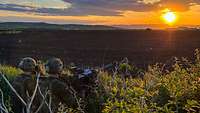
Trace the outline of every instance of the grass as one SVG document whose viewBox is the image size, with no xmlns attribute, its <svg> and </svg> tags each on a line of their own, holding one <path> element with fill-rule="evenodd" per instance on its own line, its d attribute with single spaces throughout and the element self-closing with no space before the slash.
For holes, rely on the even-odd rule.
<svg viewBox="0 0 200 113">
<path fill-rule="evenodd" d="M 4 74 L 10 82 L 12 82 L 16 76 L 22 73 L 22 71 L 21 70 L 14 67 L 2 65 L 0 65 L 0 73 Z M 10 91 L 8 86 L 5 82 L 1 76 L 0 79 L 0 87 L 3 91 L 4 92 L 9 92 Z M 9 94 L 5 94 L 3 95 L 7 95 Z"/>
<path fill-rule="evenodd" d="M 0 65 L 0 72 L 4 74 L 8 77 L 9 77 L 9 80 L 13 78 L 22 73 L 23 72 L 19 69 L 15 67 L 10 66 Z"/>
<path fill-rule="evenodd" d="M 0 73 L 5 75 L 10 82 L 12 82 L 16 76 L 22 73 L 22 72 L 21 70 L 14 67 L 2 65 L 0 65 Z M 0 88 L 3 92 L 5 103 L 7 107 L 9 110 L 10 111 L 11 111 L 10 100 L 11 89 L 10 88 L 2 77 L 0 75 Z"/>
<path fill-rule="evenodd" d="M 151 66 L 149 66 L 148 70 L 144 72 L 145 74 L 143 79 L 139 78 L 124 78 L 120 75 L 111 75 L 105 72 L 99 73 L 98 78 L 97 77 L 99 83 L 98 86 L 91 95 L 92 98 L 85 99 L 85 103 L 88 105 L 86 112 L 93 113 L 154 113 L 184 113 L 186 112 L 191 113 L 195 113 L 200 112 L 200 55 L 198 50 L 195 51 L 196 58 L 195 63 L 190 63 L 188 60 L 184 59 L 184 65 L 177 60 L 171 67 L 170 71 L 163 72 L 163 67 L 158 64 Z M 5 66 L 0 66 L 0 71 L 6 75 L 12 81 L 15 76 L 20 74 L 22 71 L 13 67 Z M 62 103 L 59 109 L 59 113 L 69 112 L 80 112 L 76 109 L 67 108 Z M 8 91 L 0 78 L 0 87 L 6 92 Z"/>
</svg>

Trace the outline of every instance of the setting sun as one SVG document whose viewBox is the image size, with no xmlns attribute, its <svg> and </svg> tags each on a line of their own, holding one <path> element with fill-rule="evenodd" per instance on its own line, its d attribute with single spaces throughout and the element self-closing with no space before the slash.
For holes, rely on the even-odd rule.
<svg viewBox="0 0 200 113">
<path fill-rule="evenodd" d="M 175 23 L 177 19 L 177 14 L 176 16 L 175 12 L 169 11 L 169 10 L 163 14 L 162 17 L 165 22 L 169 25 L 171 25 Z"/>
</svg>

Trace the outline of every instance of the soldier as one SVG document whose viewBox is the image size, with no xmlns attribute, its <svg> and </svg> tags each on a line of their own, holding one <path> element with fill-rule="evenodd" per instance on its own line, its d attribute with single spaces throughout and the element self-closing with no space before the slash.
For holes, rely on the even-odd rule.
<svg viewBox="0 0 200 113">
<path fill-rule="evenodd" d="M 58 58 L 53 58 L 49 60 L 48 61 L 46 65 L 47 71 L 49 75 L 48 77 L 42 77 L 41 82 L 40 80 L 40 85 L 43 95 L 45 92 L 47 88 L 49 92 L 50 92 L 48 96 L 48 100 L 51 96 L 52 100 L 52 111 L 55 112 L 56 112 L 59 106 L 59 102 L 60 104 L 61 102 L 69 106 L 69 107 L 73 107 L 73 108 L 77 106 L 76 103 L 76 101 L 74 97 L 73 92 L 67 84 L 62 80 L 61 79 L 61 75 L 63 71 L 63 62 Z M 43 112 L 47 112 L 48 109 L 47 106 L 45 106 L 41 109 L 41 113 Z"/>
<path fill-rule="evenodd" d="M 12 84 L 15 89 L 25 102 L 29 101 L 28 100 L 28 98 L 27 94 L 31 95 L 34 89 L 35 83 L 34 81 L 33 83 L 33 76 L 35 76 L 36 71 L 35 73 L 36 62 L 33 58 L 28 57 L 24 58 L 20 61 L 20 62 L 18 66 L 22 71 L 23 69 L 23 73 L 15 78 Z M 13 91 L 11 95 L 12 101 L 13 109 L 12 109 L 14 113 L 22 113 L 24 109 L 25 112 L 25 106 L 21 101 L 16 95 L 16 93 L 15 95 Z"/>
</svg>

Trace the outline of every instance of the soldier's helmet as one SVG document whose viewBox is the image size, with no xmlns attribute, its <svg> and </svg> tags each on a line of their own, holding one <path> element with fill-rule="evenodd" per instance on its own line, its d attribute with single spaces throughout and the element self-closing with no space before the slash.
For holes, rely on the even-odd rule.
<svg viewBox="0 0 200 113">
<path fill-rule="evenodd" d="M 18 66 L 19 68 L 26 72 L 34 72 L 35 70 L 36 65 L 37 65 L 36 61 L 32 58 L 28 57 L 24 57 L 26 58 L 23 58 L 20 62 Z"/>
<path fill-rule="evenodd" d="M 61 74 L 63 70 L 63 63 L 61 59 L 57 58 L 53 58 L 49 60 L 48 61 L 46 65 L 47 71 L 49 74 Z"/>
</svg>

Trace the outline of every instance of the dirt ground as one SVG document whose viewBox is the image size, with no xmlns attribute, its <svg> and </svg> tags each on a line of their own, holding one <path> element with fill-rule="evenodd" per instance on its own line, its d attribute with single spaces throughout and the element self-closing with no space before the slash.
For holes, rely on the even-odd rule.
<svg viewBox="0 0 200 113">
<path fill-rule="evenodd" d="M 144 30 L 126 30 L 90 31 L 80 31 L 76 30 L 72 31 L 56 30 L 36 30 L 30 29 L 28 30 L 24 30 L 20 32 L 14 33 L 0 33 L 0 59 L 1 63 L 7 64 L 14 65 L 23 57 L 29 56 L 38 59 L 45 60 L 52 57 L 59 57 L 63 59 L 66 65 L 72 62 L 82 65 L 94 66 L 98 66 L 109 63 L 115 60 L 120 60 L 124 57 L 127 57 L 131 62 L 140 67 L 145 67 L 150 64 L 154 64 L 156 62 L 164 62 L 174 56 L 181 57 L 181 56 L 186 57 L 192 58 L 196 48 L 200 48 L 200 31 L 195 30 L 175 31 Z"/>
</svg>

